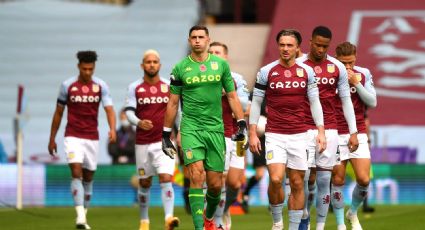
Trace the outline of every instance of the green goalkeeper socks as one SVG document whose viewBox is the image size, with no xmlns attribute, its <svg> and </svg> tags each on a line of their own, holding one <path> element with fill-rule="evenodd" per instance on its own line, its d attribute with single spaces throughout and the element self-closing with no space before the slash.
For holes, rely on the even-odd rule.
<svg viewBox="0 0 425 230">
<path fill-rule="evenodd" d="M 189 191 L 189 200 L 192 213 L 192 217 L 195 228 L 195 230 L 202 230 L 203 228 L 203 217 L 204 197 L 203 191 L 202 189 L 190 188 Z"/>
<path fill-rule="evenodd" d="M 206 197 L 207 204 L 206 211 L 205 215 L 207 219 L 211 219 L 213 218 L 218 205 L 221 199 L 221 194 L 215 195 L 210 194 L 208 190 L 207 192 Z"/>
</svg>

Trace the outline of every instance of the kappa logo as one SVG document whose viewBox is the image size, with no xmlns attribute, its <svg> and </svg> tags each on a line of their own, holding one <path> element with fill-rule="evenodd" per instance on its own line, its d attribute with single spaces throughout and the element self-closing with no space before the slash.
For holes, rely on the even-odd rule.
<svg viewBox="0 0 425 230">
<path fill-rule="evenodd" d="M 146 90 L 142 87 L 140 87 L 137 92 L 146 92 Z"/>
<path fill-rule="evenodd" d="M 271 76 L 279 76 L 279 73 L 275 71 L 273 72 L 272 72 Z"/>
<path fill-rule="evenodd" d="M 203 211 L 200 209 L 199 208 L 196 212 L 197 215 L 203 215 Z"/>
<path fill-rule="evenodd" d="M 185 72 L 188 72 L 192 70 L 192 68 L 190 67 L 186 67 L 185 70 Z"/>
<path fill-rule="evenodd" d="M 72 92 L 78 91 L 78 88 L 75 86 L 74 85 L 71 89 L 71 93 Z"/>
</svg>

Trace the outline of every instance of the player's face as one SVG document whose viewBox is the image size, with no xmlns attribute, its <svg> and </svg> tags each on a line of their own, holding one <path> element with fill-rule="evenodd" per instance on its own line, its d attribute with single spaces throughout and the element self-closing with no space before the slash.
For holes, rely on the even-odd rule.
<svg viewBox="0 0 425 230">
<path fill-rule="evenodd" d="M 353 69 L 354 66 L 356 61 L 356 55 L 352 54 L 354 55 L 340 56 L 335 57 L 342 63 L 343 63 L 346 69 Z"/>
<path fill-rule="evenodd" d="M 143 60 L 143 64 L 142 62 L 141 66 L 144 71 L 145 75 L 152 78 L 158 75 L 159 71 L 161 66 L 159 58 L 156 55 L 152 54 L 148 54 Z"/>
<path fill-rule="evenodd" d="M 86 63 L 82 62 L 78 64 L 79 71 L 79 75 L 84 81 L 88 81 L 91 80 L 93 73 L 94 75 L 95 63 Z"/>
<path fill-rule="evenodd" d="M 227 60 L 227 54 L 225 54 L 225 52 L 224 47 L 219 45 L 214 45 L 216 46 L 210 46 L 209 51 L 209 53 L 213 54 L 222 58 L 226 60 Z"/>
<path fill-rule="evenodd" d="M 315 61 L 319 61 L 323 60 L 326 56 L 330 43 L 331 40 L 328 38 L 323 37 L 318 35 L 315 35 L 310 41 L 310 52 Z"/>
<path fill-rule="evenodd" d="M 294 60 L 296 56 L 299 51 L 299 46 L 298 46 L 296 38 L 292 36 L 281 36 L 278 43 L 279 49 L 280 57 L 282 61 L 287 62 Z"/>
<path fill-rule="evenodd" d="M 188 40 L 192 50 L 195 53 L 202 53 L 206 51 L 210 41 L 209 36 L 207 35 L 205 30 L 193 30 L 190 35 Z"/>
</svg>

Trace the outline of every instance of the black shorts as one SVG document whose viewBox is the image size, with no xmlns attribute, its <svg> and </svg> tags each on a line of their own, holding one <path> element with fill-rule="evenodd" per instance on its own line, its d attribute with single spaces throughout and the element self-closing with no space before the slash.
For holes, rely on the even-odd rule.
<svg viewBox="0 0 425 230">
<path fill-rule="evenodd" d="M 265 135 L 261 135 L 263 136 L 259 137 L 261 144 L 261 146 L 262 150 L 261 150 L 259 155 L 257 154 L 253 154 L 253 167 L 255 168 L 259 167 L 266 166 L 265 151 Z"/>
</svg>

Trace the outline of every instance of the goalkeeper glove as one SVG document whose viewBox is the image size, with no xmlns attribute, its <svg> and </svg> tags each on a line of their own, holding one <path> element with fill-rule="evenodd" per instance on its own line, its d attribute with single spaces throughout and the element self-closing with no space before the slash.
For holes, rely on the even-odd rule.
<svg viewBox="0 0 425 230">
<path fill-rule="evenodd" d="M 242 119 L 237 121 L 238 131 L 232 136 L 232 140 L 235 141 L 243 141 L 245 140 L 247 125 L 245 120 Z"/>
<path fill-rule="evenodd" d="M 171 141 L 170 137 L 171 135 L 171 131 L 163 131 L 162 138 L 162 151 L 168 156 L 172 159 L 174 159 L 174 155 L 178 152 Z"/>
</svg>

